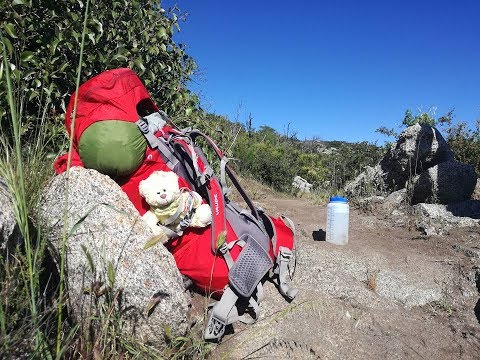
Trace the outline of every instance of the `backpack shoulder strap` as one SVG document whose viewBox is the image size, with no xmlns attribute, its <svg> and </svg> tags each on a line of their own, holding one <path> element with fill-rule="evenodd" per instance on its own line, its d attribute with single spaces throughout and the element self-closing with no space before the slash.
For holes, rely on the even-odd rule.
<svg viewBox="0 0 480 360">
<path fill-rule="evenodd" d="M 156 112 L 144 117 L 139 119 L 136 123 L 141 132 L 145 137 L 149 144 L 152 149 L 157 149 L 160 153 L 163 159 L 169 168 L 173 171 L 179 161 L 175 156 L 167 141 L 161 137 L 160 138 L 155 136 L 155 133 L 160 130 L 166 123 L 162 116 L 160 112 Z"/>
<path fill-rule="evenodd" d="M 212 234 L 211 243 L 212 252 L 217 253 L 220 248 L 225 241 L 227 228 L 226 222 L 225 205 L 225 200 L 223 195 L 222 188 L 217 178 L 213 176 L 213 172 L 209 165 L 197 153 L 196 149 L 192 142 L 193 140 L 188 137 L 188 133 L 171 137 L 171 141 L 175 150 L 182 150 L 177 152 L 183 157 L 188 157 L 184 159 L 184 164 L 189 172 L 196 186 L 204 191 L 208 198 L 208 202 L 212 209 L 212 215 L 211 232 Z"/>
</svg>

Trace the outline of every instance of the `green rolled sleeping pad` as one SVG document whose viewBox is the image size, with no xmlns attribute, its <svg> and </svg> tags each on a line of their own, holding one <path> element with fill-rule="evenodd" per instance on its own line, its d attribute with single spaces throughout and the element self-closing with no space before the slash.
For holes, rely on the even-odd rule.
<svg viewBox="0 0 480 360">
<path fill-rule="evenodd" d="M 79 155 L 85 167 L 94 169 L 115 179 L 117 179 L 131 175 L 138 169 L 144 160 L 147 144 L 146 140 L 135 123 L 119 120 L 104 120 L 91 124 L 82 134 L 79 143 Z"/>
</svg>

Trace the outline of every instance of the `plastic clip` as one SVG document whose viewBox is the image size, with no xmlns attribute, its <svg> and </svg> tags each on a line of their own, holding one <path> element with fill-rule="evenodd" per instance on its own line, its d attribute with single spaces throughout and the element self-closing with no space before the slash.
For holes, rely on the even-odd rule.
<svg viewBox="0 0 480 360">
<path fill-rule="evenodd" d="M 137 122 L 137 124 L 139 128 L 142 132 L 144 134 L 148 134 L 149 130 L 149 126 L 147 121 L 143 118 L 140 118 Z"/>
<path fill-rule="evenodd" d="M 207 167 L 204 171 L 197 179 L 197 184 L 199 187 L 203 186 L 208 183 L 213 176 L 213 170 L 209 167 Z"/>
<path fill-rule="evenodd" d="M 227 243 L 225 242 L 217 248 L 217 252 L 218 252 L 223 255 L 227 253 L 229 251 L 229 247 Z"/>
<path fill-rule="evenodd" d="M 209 320 L 207 327 L 205 328 L 204 337 L 205 340 L 215 340 L 219 339 L 224 335 L 225 331 L 226 324 L 212 314 L 212 315 Z"/>
</svg>

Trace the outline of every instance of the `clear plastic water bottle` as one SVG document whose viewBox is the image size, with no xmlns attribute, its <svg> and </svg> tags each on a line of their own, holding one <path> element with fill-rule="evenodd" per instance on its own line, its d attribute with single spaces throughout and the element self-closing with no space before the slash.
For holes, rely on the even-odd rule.
<svg viewBox="0 0 480 360">
<path fill-rule="evenodd" d="M 347 199 L 339 196 L 335 196 L 330 198 L 330 202 L 327 206 L 327 214 L 326 237 L 326 241 L 338 245 L 346 245 L 348 242 L 349 218 L 349 205 Z"/>
</svg>

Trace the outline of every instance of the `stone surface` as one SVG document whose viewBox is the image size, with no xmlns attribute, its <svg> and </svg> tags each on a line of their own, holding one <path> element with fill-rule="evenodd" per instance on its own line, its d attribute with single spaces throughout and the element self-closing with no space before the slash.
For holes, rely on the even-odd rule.
<svg viewBox="0 0 480 360">
<path fill-rule="evenodd" d="M 67 278 L 71 308 L 77 320 L 84 319 L 96 310 L 92 306 L 92 295 L 85 294 L 85 289 L 90 289 L 95 282 L 105 287 L 113 280 L 112 294 L 119 296 L 122 317 L 125 321 L 124 331 L 142 341 L 156 345 L 164 345 L 164 324 L 170 328 L 173 334 L 182 335 L 188 330 L 187 315 L 191 297 L 184 291 L 181 276 L 170 253 L 160 244 L 144 250 L 144 245 L 154 236 L 147 224 L 143 222 L 126 195 L 116 183 L 108 177 L 93 170 L 76 167 L 71 169 L 68 181 L 65 173 L 57 176 L 53 180 L 45 189 L 39 210 L 39 218 L 55 248 L 60 252 L 64 230 L 63 224 L 66 217 L 66 233 L 69 234 L 66 242 Z M 64 215 L 67 182 L 68 184 L 68 211 L 65 218 Z M 154 297 L 158 300 L 157 305 L 150 309 Z M 101 303 L 105 295 L 99 298 Z"/>
<path fill-rule="evenodd" d="M 13 251 L 16 246 L 22 242 L 22 238 L 15 216 L 13 208 L 12 201 L 7 185 L 4 180 L 0 177 L 0 255 L 4 257 Z"/>
<path fill-rule="evenodd" d="M 445 277 L 440 271 L 433 272 L 421 263 L 416 270 L 410 269 L 409 263 L 401 263 L 393 264 L 381 255 L 373 253 L 369 254 L 362 252 L 353 253 L 350 249 L 338 247 L 326 243 L 324 247 L 320 244 L 305 244 L 299 254 L 298 264 L 299 268 L 295 280 L 305 289 L 311 289 L 337 297 L 353 299 L 356 303 L 371 307 L 390 307 L 400 304 L 407 307 L 418 306 L 440 299 L 441 295 L 441 286 L 433 280 L 439 280 Z M 369 280 L 373 282 L 370 290 L 368 285 Z M 416 260 L 412 258 L 410 262 Z"/>
<path fill-rule="evenodd" d="M 480 177 L 478 180 L 477 178 L 476 186 L 472 195 L 472 199 L 476 200 L 480 200 Z M 480 175 L 480 174 L 476 174 L 479 175 Z"/>
<path fill-rule="evenodd" d="M 377 195 L 364 198 L 359 198 L 355 199 L 354 204 L 360 209 L 364 211 L 371 212 L 376 212 L 380 211 L 391 214 L 400 208 L 405 206 L 407 202 L 407 189 L 402 189 L 392 193 L 386 197 Z"/>
<path fill-rule="evenodd" d="M 441 219 L 449 221 L 456 225 L 462 226 L 466 226 L 478 224 L 480 217 L 480 201 L 476 200 L 469 200 L 463 202 L 450 205 L 434 204 L 421 203 L 413 206 L 416 214 L 434 219 L 441 220 Z"/>
<path fill-rule="evenodd" d="M 348 197 L 359 197 L 370 196 L 379 193 L 383 193 L 384 189 L 383 173 L 381 167 L 378 165 L 374 167 L 367 166 L 364 172 L 360 174 L 352 181 L 346 185 L 344 189 Z"/>
<path fill-rule="evenodd" d="M 429 203 L 450 204 L 464 201 L 470 199 L 477 183 L 477 175 L 474 169 L 471 165 L 466 164 L 456 161 L 448 161 L 436 165 L 428 169 L 415 178 L 412 185 L 412 196 L 411 203 L 414 204 L 426 202 Z"/>
<path fill-rule="evenodd" d="M 407 203 L 408 202 L 407 197 L 407 191 L 404 187 L 404 189 L 398 190 L 388 195 L 383 204 L 384 209 L 390 211 L 392 211 Z"/>
<path fill-rule="evenodd" d="M 375 215 L 351 208 L 349 241 L 347 246 L 338 246 L 322 241 L 315 235 L 325 227 L 326 206 L 315 205 L 299 199 L 267 199 L 260 205 L 269 212 L 281 212 L 293 219 L 297 228 L 298 258 L 293 284 L 299 291 L 297 298 L 288 305 L 271 284 L 267 283 L 265 300 L 261 304 L 261 317 L 255 325 L 234 325 L 234 333 L 226 336 L 221 344 L 209 358 L 214 359 L 450 359 L 477 359 L 480 344 L 478 321 L 473 310 L 478 301 L 478 275 L 471 260 L 476 259 L 453 248 L 451 244 L 462 244 L 472 249 L 480 238 L 478 227 L 470 229 L 459 228 L 447 238 L 420 238 L 415 230 L 407 230 L 406 226 L 397 226 L 391 217 L 378 219 Z"/>
<path fill-rule="evenodd" d="M 361 198 L 354 198 L 354 202 L 351 204 L 353 205 L 364 211 L 369 212 L 375 211 L 378 207 L 382 205 L 385 200 L 385 197 L 381 196 L 369 196 L 371 197 Z"/>
<path fill-rule="evenodd" d="M 480 201 L 476 200 L 470 200 L 450 205 L 432 204 L 421 203 L 413 206 L 414 212 L 417 217 L 416 222 L 416 227 L 426 235 L 442 235 L 448 233 L 449 229 L 456 227 L 472 227 L 480 225 Z"/>
<path fill-rule="evenodd" d="M 404 188 L 409 179 L 431 167 L 446 161 L 454 160 L 454 155 L 443 137 L 438 130 L 427 125 L 416 124 L 409 127 L 402 132 L 396 142 L 391 147 L 388 152 L 380 162 L 380 166 L 384 175 L 384 181 L 389 190 L 393 191 Z"/>
<path fill-rule="evenodd" d="M 301 177 L 297 175 L 298 176 L 295 176 L 293 181 L 292 184 L 293 187 L 301 191 L 302 192 L 310 192 L 313 185 L 307 182 L 307 180 L 306 180 Z"/>
</svg>

